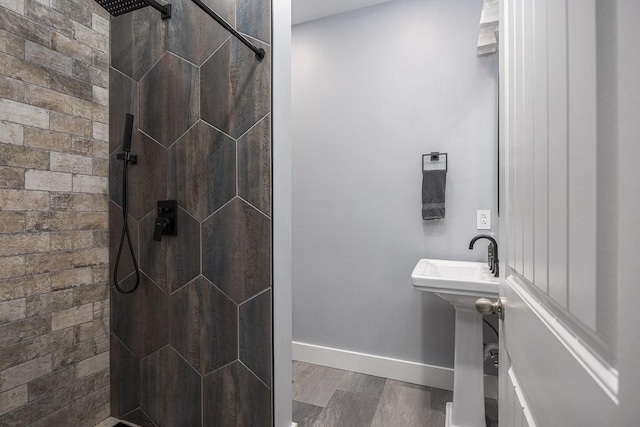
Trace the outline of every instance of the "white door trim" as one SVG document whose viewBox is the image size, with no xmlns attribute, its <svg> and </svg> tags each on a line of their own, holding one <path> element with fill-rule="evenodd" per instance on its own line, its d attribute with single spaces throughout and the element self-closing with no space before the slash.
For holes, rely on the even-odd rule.
<svg viewBox="0 0 640 427">
<path fill-rule="evenodd" d="M 291 384 L 292 368 L 291 361 L 292 315 L 292 203 L 291 170 L 292 172 L 291 147 L 291 2 L 287 0 L 272 0 L 272 7 L 272 151 L 272 184 L 273 188 L 272 231 L 272 279 L 273 293 L 272 318 L 273 372 L 272 393 L 273 423 L 274 427 L 288 427 L 292 425 L 292 395 Z"/>
</svg>

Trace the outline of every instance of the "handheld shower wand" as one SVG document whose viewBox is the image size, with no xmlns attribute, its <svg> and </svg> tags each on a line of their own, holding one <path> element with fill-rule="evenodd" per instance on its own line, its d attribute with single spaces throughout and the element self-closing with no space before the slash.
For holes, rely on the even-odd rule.
<svg viewBox="0 0 640 427">
<path fill-rule="evenodd" d="M 134 116 L 127 113 L 125 120 L 125 130 L 123 140 L 123 152 L 130 152 L 132 139 L 133 125 Z"/>
<path fill-rule="evenodd" d="M 140 280 L 140 272 L 128 226 L 128 163 L 137 164 L 137 156 L 130 154 L 132 138 L 134 116 L 130 114 L 126 114 L 124 138 L 123 141 L 123 152 L 117 155 L 117 159 L 123 161 L 122 197 L 123 227 L 119 247 L 114 266 L 114 286 L 120 292 L 125 294 L 134 292 L 138 288 Z M 118 271 L 125 239 L 126 238 L 131 255 L 135 270 L 136 278 L 135 285 L 129 290 L 125 290 L 121 288 L 118 279 Z"/>
</svg>

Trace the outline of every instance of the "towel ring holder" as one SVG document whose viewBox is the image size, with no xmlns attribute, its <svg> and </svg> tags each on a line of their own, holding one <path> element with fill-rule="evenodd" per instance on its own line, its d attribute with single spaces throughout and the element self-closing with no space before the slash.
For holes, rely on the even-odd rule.
<svg viewBox="0 0 640 427">
<path fill-rule="evenodd" d="M 448 172 L 448 157 L 447 153 L 437 152 L 430 152 L 432 153 L 422 155 L 422 163 L 421 168 L 422 172 L 426 172 L 424 167 L 425 163 L 425 157 L 430 157 L 430 161 L 440 161 L 440 156 L 445 156 L 445 172 Z"/>
</svg>

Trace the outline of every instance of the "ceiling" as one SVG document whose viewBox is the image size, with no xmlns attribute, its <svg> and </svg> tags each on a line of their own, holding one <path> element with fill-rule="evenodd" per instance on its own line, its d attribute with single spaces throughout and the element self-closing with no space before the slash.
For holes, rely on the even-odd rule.
<svg viewBox="0 0 640 427">
<path fill-rule="evenodd" d="M 313 20 L 358 9 L 367 7 L 391 1 L 392 0 L 292 0 L 292 24 L 294 25 Z"/>
</svg>

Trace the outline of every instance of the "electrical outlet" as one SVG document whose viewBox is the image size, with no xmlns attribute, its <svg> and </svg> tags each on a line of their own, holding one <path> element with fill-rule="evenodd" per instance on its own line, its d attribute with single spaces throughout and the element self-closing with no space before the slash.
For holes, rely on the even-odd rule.
<svg viewBox="0 0 640 427">
<path fill-rule="evenodd" d="M 491 228 L 491 211 L 489 210 L 477 210 L 477 229 L 480 230 L 490 230 Z"/>
</svg>

